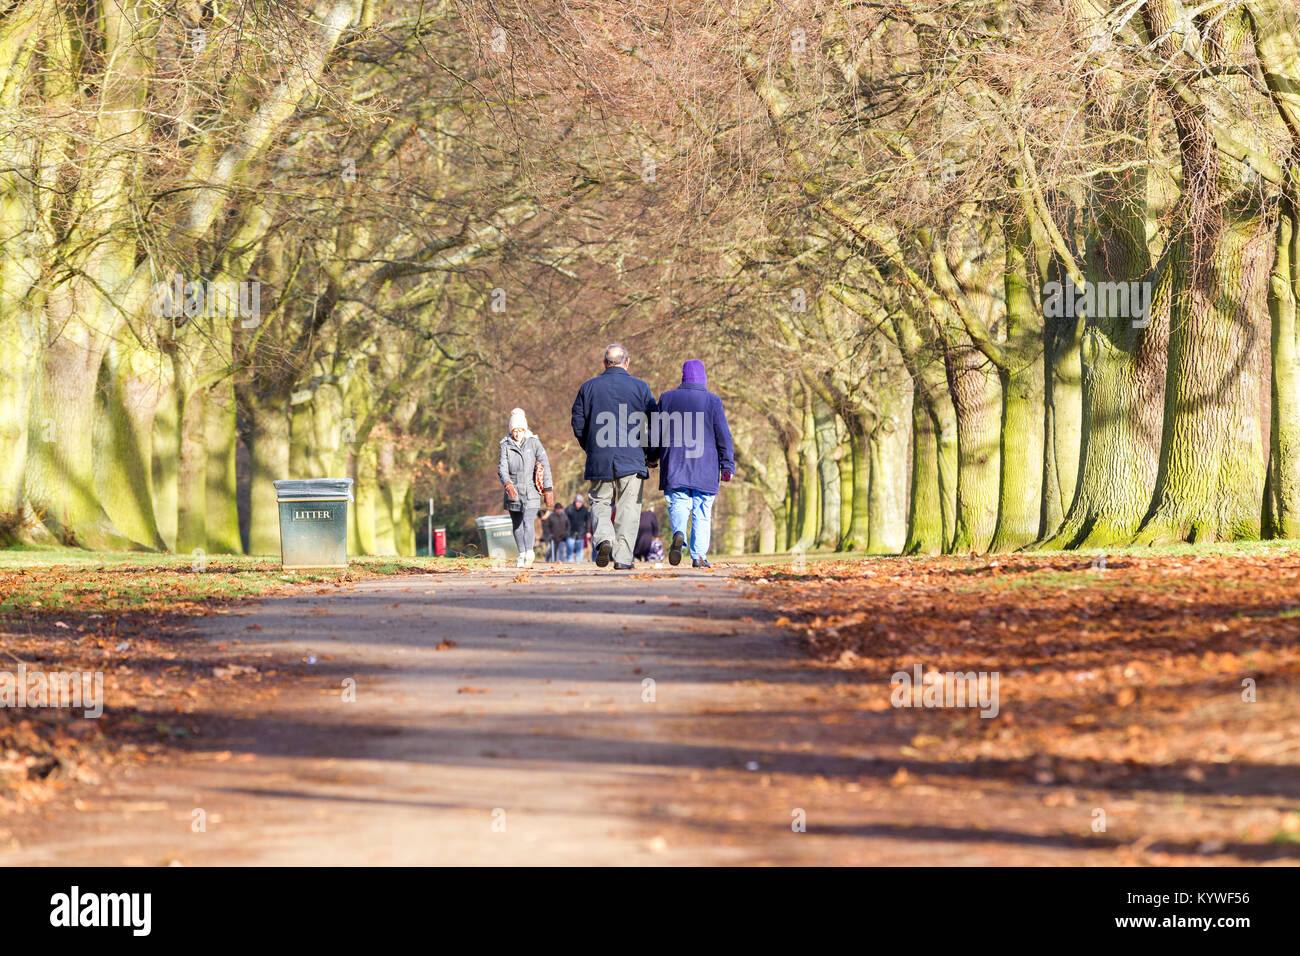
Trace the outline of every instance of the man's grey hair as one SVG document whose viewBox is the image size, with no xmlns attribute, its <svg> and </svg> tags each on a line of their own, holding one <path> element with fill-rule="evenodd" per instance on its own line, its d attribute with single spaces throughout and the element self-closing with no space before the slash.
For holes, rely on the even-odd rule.
<svg viewBox="0 0 1300 956">
<path fill-rule="evenodd" d="M 609 367 L 616 366 L 620 366 L 628 361 L 628 353 L 626 348 L 620 344 L 615 343 L 608 346 L 605 351 L 604 358 L 605 365 Z"/>
</svg>

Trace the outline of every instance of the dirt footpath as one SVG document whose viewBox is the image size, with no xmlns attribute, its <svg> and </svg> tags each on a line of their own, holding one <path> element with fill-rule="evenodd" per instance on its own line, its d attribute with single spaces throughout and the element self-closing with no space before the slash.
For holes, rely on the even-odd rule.
<svg viewBox="0 0 1300 956">
<path fill-rule="evenodd" d="M 1235 862 L 1230 838 L 1207 845 L 1205 834 L 1252 810 L 1208 796 L 1193 818 L 1175 791 L 1092 793 L 1086 780 L 1067 786 L 1011 777 L 991 780 L 958 763 L 928 763 L 915 748 L 908 716 L 886 707 L 890 688 L 873 677 L 807 659 L 755 592 L 720 571 L 614 571 L 539 565 L 531 571 L 483 571 L 374 579 L 344 590 L 276 598 L 204 620 L 204 635 L 246 667 L 305 660 L 312 676 L 263 706 L 229 712 L 220 699 L 205 701 L 209 730 L 196 752 L 159 764 L 147 764 L 42 809 L 0 853 L 1 864 L 872 864 Z M 1109 810 L 1108 832 L 1092 830 L 1096 806 Z M 1274 794 L 1259 811 L 1277 813 Z"/>
</svg>

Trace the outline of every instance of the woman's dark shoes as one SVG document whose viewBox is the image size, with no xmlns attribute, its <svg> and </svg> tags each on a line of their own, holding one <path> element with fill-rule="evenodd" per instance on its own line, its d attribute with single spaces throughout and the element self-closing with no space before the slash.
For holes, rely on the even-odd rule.
<svg viewBox="0 0 1300 956">
<path fill-rule="evenodd" d="M 685 547 L 685 541 L 683 532 L 675 532 L 670 546 L 668 555 L 670 564 L 676 566 L 680 563 Z"/>
<path fill-rule="evenodd" d="M 612 544 L 608 541 L 602 541 L 597 545 L 595 553 L 595 562 L 598 567 L 602 568 L 606 567 L 610 563 L 612 552 Z"/>
<path fill-rule="evenodd" d="M 692 558 L 692 567 L 697 568 L 711 568 L 711 564 L 704 558 Z"/>
</svg>

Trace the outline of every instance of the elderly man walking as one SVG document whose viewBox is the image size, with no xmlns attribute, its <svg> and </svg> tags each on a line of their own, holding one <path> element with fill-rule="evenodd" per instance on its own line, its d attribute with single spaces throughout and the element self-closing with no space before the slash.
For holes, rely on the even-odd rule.
<svg viewBox="0 0 1300 956">
<path fill-rule="evenodd" d="M 585 478 L 592 482 L 588 498 L 594 524 L 593 536 L 595 564 L 603 569 L 612 558 L 616 569 L 631 569 L 634 543 L 639 528 L 644 480 L 649 477 L 648 468 L 657 465 L 657 451 L 647 448 L 649 423 L 657 404 L 648 384 L 628 373 L 629 357 L 623 345 L 614 344 L 605 349 L 604 372 L 581 385 L 572 407 L 572 431 L 586 453 Z"/>
<path fill-rule="evenodd" d="M 668 554 L 670 565 L 679 565 L 685 548 L 688 519 L 690 527 L 689 549 L 694 567 L 710 568 L 707 556 L 710 542 L 712 505 L 720 486 L 719 481 L 730 481 L 735 468 L 733 444 L 720 397 L 708 391 L 704 364 L 696 359 L 684 362 L 681 386 L 661 394 L 657 417 L 658 443 L 661 453 L 660 487 L 665 493 L 673 535 Z"/>
</svg>

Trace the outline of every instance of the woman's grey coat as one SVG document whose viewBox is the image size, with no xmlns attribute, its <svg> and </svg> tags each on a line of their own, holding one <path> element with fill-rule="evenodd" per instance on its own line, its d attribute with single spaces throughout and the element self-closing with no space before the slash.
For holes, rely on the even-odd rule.
<svg viewBox="0 0 1300 956">
<path fill-rule="evenodd" d="M 545 487 L 552 488 L 552 477 L 548 458 L 540 440 L 531 432 L 525 435 L 522 444 L 518 444 L 507 434 L 500 442 L 499 464 L 498 473 L 503 485 L 508 481 L 513 483 L 520 497 L 513 500 L 503 491 L 504 505 L 507 510 L 539 509 L 543 500 L 534 480 L 535 463 L 540 461 L 543 466 Z"/>
</svg>

